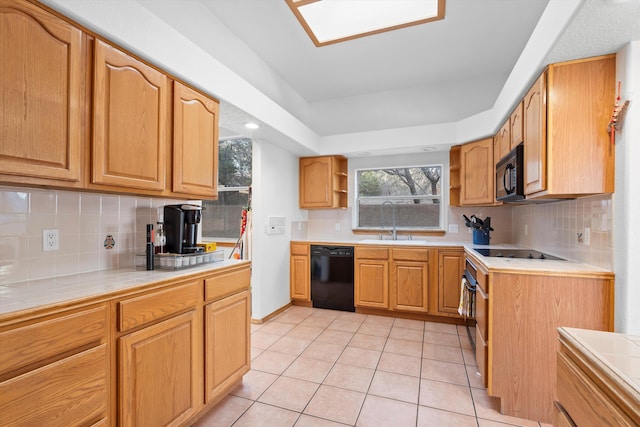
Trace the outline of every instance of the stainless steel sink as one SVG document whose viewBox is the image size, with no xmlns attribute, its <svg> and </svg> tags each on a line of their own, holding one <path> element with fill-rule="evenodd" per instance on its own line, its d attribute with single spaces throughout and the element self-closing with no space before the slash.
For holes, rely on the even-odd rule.
<svg viewBox="0 0 640 427">
<path fill-rule="evenodd" d="M 358 243 L 366 244 L 389 245 L 417 246 L 427 246 L 427 240 L 396 240 L 366 239 L 361 241 Z"/>
</svg>

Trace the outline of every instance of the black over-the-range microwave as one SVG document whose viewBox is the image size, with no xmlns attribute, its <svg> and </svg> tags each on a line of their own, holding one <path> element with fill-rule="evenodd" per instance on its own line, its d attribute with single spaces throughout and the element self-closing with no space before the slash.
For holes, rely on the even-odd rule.
<svg viewBox="0 0 640 427">
<path fill-rule="evenodd" d="M 515 202 L 525 200 L 524 189 L 524 147 L 522 143 L 517 146 L 496 164 L 496 200 L 504 202 Z"/>
</svg>

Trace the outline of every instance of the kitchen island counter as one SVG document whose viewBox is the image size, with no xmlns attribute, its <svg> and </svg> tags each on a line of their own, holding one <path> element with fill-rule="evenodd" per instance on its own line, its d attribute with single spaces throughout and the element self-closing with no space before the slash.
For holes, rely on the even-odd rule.
<svg viewBox="0 0 640 427">
<path fill-rule="evenodd" d="M 588 424 L 609 425 L 638 425 L 640 421 L 640 337 L 618 333 L 564 327 L 558 329 L 560 348 L 558 355 L 559 370 L 557 380 L 559 408 L 555 415 L 556 418 L 566 416 L 578 425 Z"/>
<path fill-rule="evenodd" d="M 513 258 L 483 256 L 474 249 L 526 249 L 516 245 L 482 245 L 464 244 L 465 252 L 478 260 L 491 272 L 499 272 L 523 274 L 539 274 L 595 277 L 614 278 L 614 272 L 584 263 L 567 259 L 566 260 Z"/>
</svg>

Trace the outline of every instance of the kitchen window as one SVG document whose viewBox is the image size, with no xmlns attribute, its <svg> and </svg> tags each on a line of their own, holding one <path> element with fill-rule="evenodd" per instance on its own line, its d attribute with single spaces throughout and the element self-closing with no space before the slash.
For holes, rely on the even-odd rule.
<svg viewBox="0 0 640 427">
<path fill-rule="evenodd" d="M 218 201 L 203 201 L 204 210 L 202 216 L 202 235 L 206 240 L 227 241 L 236 241 L 240 235 L 242 211 L 249 203 L 249 191 L 252 180 L 252 141 L 248 138 L 232 138 L 219 141 L 218 182 Z"/>
<path fill-rule="evenodd" d="M 424 165 L 398 168 L 356 169 L 355 178 L 356 193 L 355 216 L 356 228 L 361 229 L 387 231 L 391 232 L 395 223 L 396 229 L 400 231 L 442 231 L 443 216 L 442 207 L 442 165 Z"/>
</svg>

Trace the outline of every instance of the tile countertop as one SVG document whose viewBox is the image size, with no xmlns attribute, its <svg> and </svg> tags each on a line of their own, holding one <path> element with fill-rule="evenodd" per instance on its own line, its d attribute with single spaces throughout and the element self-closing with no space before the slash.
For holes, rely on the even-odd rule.
<svg viewBox="0 0 640 427">
<path fill-rule="evenodd" d="M 5 315 L 14 314 L 20 311 L 44 308 L 69 302 L 99 297 L 108 297 L 113 294 L 138 287 L 164 281 L 185 278 L 190 276 L 214 271 L 221 268 L 248 262 L 239 260 L 226 260 L 175 270 L 163 270 L 159 269 L 148 271 L 143 268 L 132 267 L 112 270 L 105 270 L 16 283 L 4 285 L 0 285 L 0 322 Z"/>
<path fill-rule="evenodd" d="M 613 278 L 613 272 L 591 265 L 571 260 L 549 260 L 513 258 L 488 257 L 479 254 L 475 249 L 487 248 L 498 249 L 532 249 L 514 245 L 476 245 L 468 244 L 463 244 L 466 252 L 476 258 L 488 269 L 495 272 L 510 272 L 512 273 L 521 272 L 544 273 L 552 275 L 588 275 L 589 277 L 600 276 Z"/>
<path fill-rule="evenodd" d="M 610 332 L 571 328 L 559 328 L 558 333 L 565 339 L 578 348 L 585 357 L 589 360 L 612 381 L 619 385 L 640 403 L 640 337 Z"/>
<path fill-rule="evenodd" d="M 570 260 L 553 260 L 521 259 L 490 257 L 483 256 L 473 250 L 482 248 L 503 249 L 533 249 L 511 244 L 481 245 L 475 245 L 467 242 L 419 240 L 389 240 L 365 239 L 363 240 L 321 241 L 306 240 L 298 242 L 314 245 L 370 245 L 432 247 L 457 247 L 464 248 L 467 253 L 475 257 L 487 268 L 492 271 L 507 272 L 524 272 L 570 275 L 578 275 L 612 277 L 614 272 L 587 264 Z"/>
</svg>

